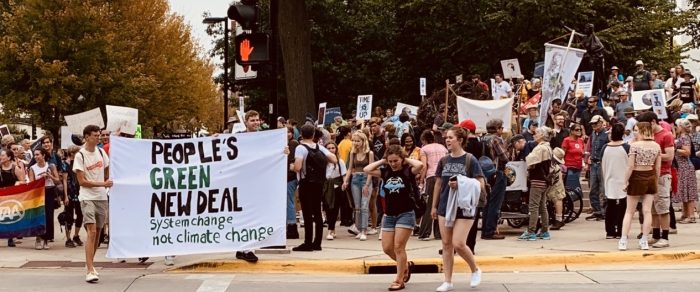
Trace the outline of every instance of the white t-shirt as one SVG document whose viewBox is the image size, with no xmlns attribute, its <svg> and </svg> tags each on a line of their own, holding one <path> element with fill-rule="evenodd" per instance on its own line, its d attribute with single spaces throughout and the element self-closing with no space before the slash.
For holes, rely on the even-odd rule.
<svg viewBox="0 0 700 292">
<path fill-rule="evenodd" d="M 501 99 L 503 96 L 510 97 L 510 94 L 509 94 L 512 90 L 508 82 L 504 81 L 499 82 L 501 83 L 496 83 L 495 87 L 493 89 L 493 98 L 497 100 Z"/>
<path fill-rule="evenodd" d="M 607 145 L 605 148 L 602 158 L 601 166 L 602 166 L 604 177 L 603 176 L 604 184 L 605 194 L 608 199 L 624 199 L 627 195 L 623 188 L 625 184 L 626 178 L 627 161 L 628 155 L 622 145 L 616 146 Z"/>
<path fill-rule="evenodd" d="M 335 164 L 332 163 L 328 163 L 326 171 L 326 178 L 329 179 L 333 179 L 341 176 L 346 174 L 347 172 L 346 165 L 345 167 L 345 162 L 341 160 L 339 160 L 339 162 Z"/>
<path fill-rule="evenodd" d="M 54 182 L 53 181 L 50 177 L 47 172 L 49 171 L 50 166 L 51 165 L 47 162 L 46 161 L 44 167 L 39 167 L 39 165 L 35 164 L 30 168 L 34 174 L 35 179 L 39 179 L 43 176 L 45 179 L 45 187 L 50 187 L 55 186 Z"/>
<path fill-rule="evenodd" d="M 74 161 L 73 170 L 75 172 L 80 171 L 84 172 L 86 181 L 101 182 L 105 181 L 104 172 L 107 167 L 109 167 L 109 159 L 107 154 L 100 148 L 96 147 L 96 151 L 91 152 L 83 148 L 77 153 Z M 81 187 L 79 193 L 79 201 L 92 200 L 107 200 L 107 189 L 104 187 Z"/>
<path fill-rule="evenodd" d="M 318 146 L 319 150 L 324 154 L 326 155 L 330 154 L 329 150 L 328 150 L 323 146 L 315 143 L 313 144 L 300 143 L 300 145 L 295 148 L 295 160 L 300 158 L 303 159 L 302 167 L 298 174 L 298 180 L 301 181 L 301 179 L 305 177 L 306 159 L 307 154 L 308 156 L 308 150 L 302 145 L 306 145 L 313 149 L 314 149 Z"/>
</svg>

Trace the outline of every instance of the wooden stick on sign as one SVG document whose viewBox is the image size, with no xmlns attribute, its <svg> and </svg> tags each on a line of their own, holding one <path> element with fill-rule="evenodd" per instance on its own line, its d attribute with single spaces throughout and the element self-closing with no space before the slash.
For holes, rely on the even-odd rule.
<svg viewBox="0 0 700 292">
<path fill-rule="evenodd" d="M 445 92 L 446 90 L 445 97 L 445 109 L 444 118 L 445 122 L 448 122 L 448 111 L 449 107 L 448 107 L 449 89 L 449 79 L 446 79 L 446 87 Z"/>
</svg>

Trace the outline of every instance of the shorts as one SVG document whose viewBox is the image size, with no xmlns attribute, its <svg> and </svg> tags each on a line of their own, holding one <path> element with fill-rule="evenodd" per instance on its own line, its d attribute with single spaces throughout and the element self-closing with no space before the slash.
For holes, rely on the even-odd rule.
<svg viewBox="0 0 700 292">
<path fill-rule="evenodd" d="M 466 213 L 464 209 L 458 207 L 457 210 L 455 218 L 455 220 L 458 219 L 466 219 L 473 220 L 474 218 L 473 216 L 469 216 L 463 215 Z"/>
<path fill-rule="evenodd" d="M 548 187 L 546 191 L 547 199 L 552 202 L 560 201 L 564 199 L 566 195 L 564 184 L 561 178 L 555 185 Z"/>
<path fill-rule="evenodd" d="M 409 211 L 407 212 L 401 213 L 396 216 L 392 216 L 385 214 L 382 219 L 382 231 L 390 232 L 394 232 L 396 228 L 400 228 L 413 230 L 416 224 L 416 220 L 414 211 Z"/>
<path fill-rule="evenodd" d="M 82 212 L 83 210 L 83 225 L 85 226 L 88 224 L 96 224 L 96 229 L 102 229 L 107 222 L 108 210 L 108 200 L 86 200 L 80 201 Z"/>
<path fill-rule="evenodd" d="M 656 194 L 659 187 L 658 184 L 659 180 L 656 174 L 656 170 L 640 171 L 634 170 L 630 177 L 628 186 L 627 191 L 628 196 L 641 196 L 649 194 Z"/>
<path fill-rule="evenodd" d="M 660 176 L 658 180 L 657 192 L 654 197 L 654 205 L 652 209 L 652 214 L 661 215 L 668 214 L 670 211 L 671 200 L 670 196 L 671 186 L 671 174 L 666 174 Z"/>
</svg>

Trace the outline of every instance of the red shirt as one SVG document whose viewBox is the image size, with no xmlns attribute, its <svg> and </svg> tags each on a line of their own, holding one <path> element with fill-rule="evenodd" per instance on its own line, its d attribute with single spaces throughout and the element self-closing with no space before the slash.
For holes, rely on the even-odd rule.
<svg viewBox="0 0 700 292">
<path fill-rule="evenodd" d="M 674 140 L 672 134 L 666 130 L 662 130 L 654 134 L 654 139 L 656 143 L 660 146 L 661 150 L 661 154 L 665 154 L 665 148 L 674 148 Z M 661 160 L 661 164 L 660 175 L 671 175 L 672 160 L 666 161 Z"/>
<path fill-rule="evenodd" d="M 568 168 L 582 169 L 584 143 L 582 138 L 578 138 L 575 140 L 571 137 L 566 137 L 563 141 L 561 146 L 564 151 L 565 149 L 564 165 Z"/>
</svg>

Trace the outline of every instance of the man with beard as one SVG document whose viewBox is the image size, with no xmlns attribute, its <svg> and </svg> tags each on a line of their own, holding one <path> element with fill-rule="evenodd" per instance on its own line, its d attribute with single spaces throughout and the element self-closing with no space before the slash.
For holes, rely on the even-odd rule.
<svg viewBox="0 0 700 292">
<path fill-rule="evenodd" d="M 584 126 L 586 136 L 590 136 L 592 132 L 592 126 L 590 123 L 593 117 L 597 115 L 601 116 L 606 122 L 611 121 L 607 113 L 604 109 L 597 107 L 597 98 L 593 96 L 594 97 L 588 97 L 587 102 L 586 109 L 580 113 L 579 117 L 581 122 Z"/>
<path fill-rule="evenodd" d="M 554 116 L 554 129 L 555 135 L 550 142 L 551 148 L 560 148 L 562 143 L 564 139 L 570 135 L 570 131 L 566 126 L 566 118 L 564 113 L 560 112 Z"/>
</svg>

